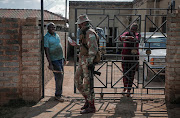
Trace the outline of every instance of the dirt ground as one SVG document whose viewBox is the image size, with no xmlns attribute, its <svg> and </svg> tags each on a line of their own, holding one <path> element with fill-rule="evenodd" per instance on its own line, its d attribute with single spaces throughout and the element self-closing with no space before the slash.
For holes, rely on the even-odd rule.
<svg viewBox="0 0 180 118">
<path fill-rule="evenodd" d="M 54 79 L 52 78 L 45 87 L 45 98 L 41 99 L 37 104 L 31 103 L 23 103 L 20 105 L 16 107 L 11 106 L 3 107 L 0 108 L 0 118 L 65 118 L 63 117 L 72 118 L 127 118 L 147 118 L 151 117 L 156 118 L 156 117 L 161 118 L 180 118 L 180 104 L 166 104 L 164 99 L 164 95 L 162 96 L 154 95 L 149 99 L 146 98 L 150 96 L 144 95 L 135 95 L 135 94 L 128 98 L 123 96 L 120 94 L 105 94 L 102 99 L 99 94 L 96 94 L 96 97 L 95 104 L 97 112 L 93 114 L 87 114 L 81 115 L 79 112 L 84 103 L 84 101 L 81 95 L 79 94 L 75 94 L 74 91 L 74 68 L 73 63 L 69 62 L 65 67 L 65 76 L 63 86 L 63 93 L 65 101 L 64 103 L 60 103 L 60 102 L 55 100 L 54 97 L 55 86 L 54 85 Z"/>
</svg>

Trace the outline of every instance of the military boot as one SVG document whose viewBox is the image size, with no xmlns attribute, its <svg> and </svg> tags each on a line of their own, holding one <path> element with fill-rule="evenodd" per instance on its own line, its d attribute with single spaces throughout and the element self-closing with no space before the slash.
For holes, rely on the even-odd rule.
<svg viewBox="0 0 180 118">
<path fill-rule="evenodd" d="M 81 109 L 81 110 L 85 109 L 89 107 L 89 103 L 87 99 L 84 105 Z"/>
<path fill-rule="evenodd" d="M 90 102 L 89 103 L 89 107 L 85 109 L 80 112 L 81 114 L 94 113 L 96 112 L 96 109 L 94 104 L 94 100 Z"/>
</svg>

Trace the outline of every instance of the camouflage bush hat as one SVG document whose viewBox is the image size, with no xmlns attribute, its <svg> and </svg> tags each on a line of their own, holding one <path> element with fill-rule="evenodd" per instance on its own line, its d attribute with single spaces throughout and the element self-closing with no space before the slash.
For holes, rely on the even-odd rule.
<svg viewBox="0 0 180 118">
<path fill-rule="evenodd" d="M 87 21 L 92 21 L 90 20 L 89 20 L 88 16 L 85 14 L 83 14 L 79 16 L 76 23 L 74 24 L 80 24 Z"/>
</svg>

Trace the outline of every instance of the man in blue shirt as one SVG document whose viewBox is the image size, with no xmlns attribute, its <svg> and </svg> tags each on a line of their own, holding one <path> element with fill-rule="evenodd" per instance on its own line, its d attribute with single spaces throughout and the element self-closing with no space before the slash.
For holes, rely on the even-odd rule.
<svg viewBox="0 0 180 118">
<path fill-rule="evenodd" d="M 63 66 L 65 63 L 65 61 L 63 55 L 63 51 L 62 46 L 60 40 L 61 42 L 61 40 L 58 34 L 55 33 L 55 24 L 51 22 L 47 25 L 47 27 L 48 31 L 44 38 L 44 47 L 46 56 L 49 63 L 49 64 L 48 68 L 53 71 L 55 78 L 56 89 L 55 92 L 55 98 L 61 102 L 65 101 L 64 100 L 63 98 L 62 100 L 62 88 L 64 75 L 64 71 Z"/>
</svg>

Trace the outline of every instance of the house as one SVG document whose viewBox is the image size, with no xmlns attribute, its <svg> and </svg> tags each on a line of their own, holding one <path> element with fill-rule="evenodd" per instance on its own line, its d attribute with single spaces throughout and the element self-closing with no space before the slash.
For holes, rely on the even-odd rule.
<svg viewBox="0 0 180 118">
<path fill-rule="evenodd" d="M 136 22 L 140 25 L 139 28 L 140 26 L 139 32 L 150 32 L 154 31 L 158 29 L 157 31 L 162 30 L 162 32 L 167 32 L 166 24 L 166 20 L 167 14 L 171 12 L 171 7 L 178 9 L 177 8 L 180 3 L 180 1 L 176 0 L 176 4 L 174 6 L 170 6 L 173 0 L 135 0 L 131 2 L 115 2 L 107 1 L 101 2 L 103 1 L 70 1 L 69 4 L 69 35 L 72 39 L 76 37 L 72 37 L 76 35 L 77 25 L 75 25 L 77 18 L 80 14 L 87 14 L 90 20 L 93 27 L 99 27 L 103 28 L 106 34 L 106 43 L 107 47 L 115 47 L 116 45 L 116 41 L 119 35 L 120 35 L 128 29 L 131 23 Z"/>
<path fill-rule="evenodd" d="M 26 19 L 28 17 L 37 17 L 39 21 L 41 21 L 41 10 L 35 9 L 0 9 L 0 17 L 11 18 L 15 18 Z M 54 22 L 54 23 L 59 25 L 64 26 L 65 22 L 65 18 L 62 16 L 58 14 L 53 13 L 47 10 L 44 10 L 44 24 L 48 23 L 49 22 Z M 38 23 L 40 24 L 40 22 Z"/>
</svg>

